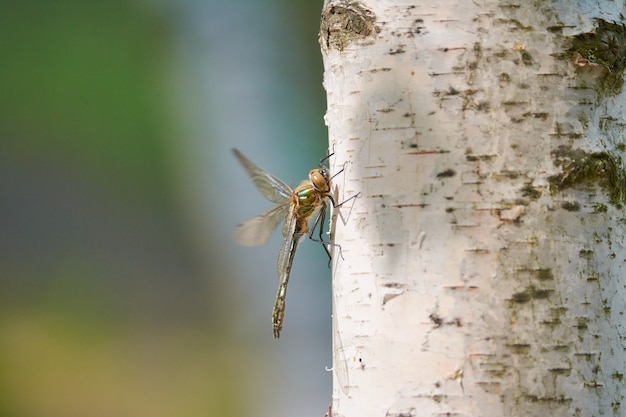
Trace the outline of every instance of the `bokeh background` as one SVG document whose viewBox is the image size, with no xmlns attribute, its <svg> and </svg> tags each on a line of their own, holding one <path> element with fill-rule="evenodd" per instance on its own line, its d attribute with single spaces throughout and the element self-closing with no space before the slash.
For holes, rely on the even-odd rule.
<svg viewBox="0 0 626 417">
<path fill-rule="evenodd" d="M 330 276 L 325 253 L 316 244 L 304 242 L 297 254 L 288 295 L 286 323 L 280 340 L 273 340 L 270 319 L 277 287 L 276 260 L 280 244 L 279 233 L 262 249 L 237 246 L 232 235 L 236 224 L 271 207 L 256 190 L 229 151 L 236 146 L 260 166 L 296 186 L 327 150 L 321 56 L 317 39 L 322 0 L 208 0 L 0 1 L 0 416 L 22 417 L 323 416 L 331 400 L 331 321 Z"/>
</svg>

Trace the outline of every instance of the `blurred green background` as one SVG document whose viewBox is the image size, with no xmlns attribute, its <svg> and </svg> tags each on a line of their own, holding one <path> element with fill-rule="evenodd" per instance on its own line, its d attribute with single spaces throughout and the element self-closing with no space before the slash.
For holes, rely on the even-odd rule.
<svg viewBox="0 0 626 417">
<path fill-rule="evenodd" d="M 325 254 L 317 245 L 305 241 L 296 257 L 287 303 L 286 323 L 280 340 L 273 340 L 270 317 L 277 287 L 276 258 L 281 243 L 278 232 L 265 248 L 237 247 L 232 236 L 236 224 L 269 208 L 230 153 L 235 146 L 262 167 L 296 186 L 327 151 L 321 57 L 317 40 L 321 3 L 305 0 L 167 1 L 0 1 L 0 13 L 0 416 L 22 417 L 299 416 L 323 416 L 331 399 L 331 352 L 330 317 L 330 275 Z"/>
</svg>

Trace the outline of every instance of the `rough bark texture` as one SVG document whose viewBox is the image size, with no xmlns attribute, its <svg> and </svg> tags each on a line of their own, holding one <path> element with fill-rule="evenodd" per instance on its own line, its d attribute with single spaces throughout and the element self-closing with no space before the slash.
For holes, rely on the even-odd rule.
<svg viewBox="0 0 626 417">
<path fill-rule="evenodd" d="M 624 176 L 626 110 L 623 89 L 624 41 L 624 2 L 594 1 L 511 2 L 501 1 L 372 1 L 355 2 L 327 1 L 323 9 L 320 41 L 324 58 L 328 109 L 326 117 L 337 170 L 348 160 L 345 172 L 334 180 L 342 197 L 362 193 L 353 206 L 340 208 L 334 224 L 335 241 L 341 245 L 343 257 L 334 257 L 335 375 L 333 414 L 339 416 L 625 416 L 624 388 L 626 323 Z"/>
</svg>

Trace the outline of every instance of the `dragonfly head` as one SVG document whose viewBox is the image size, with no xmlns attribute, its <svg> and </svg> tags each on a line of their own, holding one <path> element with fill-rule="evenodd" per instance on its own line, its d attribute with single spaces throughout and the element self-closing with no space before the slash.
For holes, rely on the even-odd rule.
<svg viewBox="0 0 626 417">
<path fill-rule="evenodd" d="M 327 168 L 321 167 L 310 171 L 309 178 L 312 184 L 317 191 L 326 193 L 330 191 L 330 176 Z"/>
</svg>

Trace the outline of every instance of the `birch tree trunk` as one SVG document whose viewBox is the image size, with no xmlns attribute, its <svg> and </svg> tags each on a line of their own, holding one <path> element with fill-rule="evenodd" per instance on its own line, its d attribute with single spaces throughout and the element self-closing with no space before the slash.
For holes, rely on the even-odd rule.
<svg viewBox="0 0 626 417">
<path fill-rule="evenodd" d="M 334 256 L 333 281 L 335 308 L 333 415 L 353 417 L 426 416 L 624 416 L 626 269 L 624 191 L 626 183 L 621 156 L 625 152 L 626 100 L 623 83 L 626 42 L 624 2 L 574 0 L 526 2 L 501 1 L 327 0 L 323 8 L 320 37 L 325 68 L 324 83 L 328 98 L 327 120 L 336 173 L 346 161 L 345 171 L 334 179 L 339 200 L 360 193 L 359 198 L 335 211 L 334 240 L 341 245 L 343 257 Z"/>
</svg>

